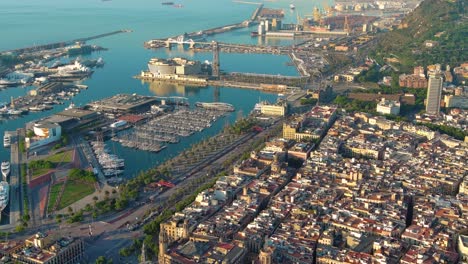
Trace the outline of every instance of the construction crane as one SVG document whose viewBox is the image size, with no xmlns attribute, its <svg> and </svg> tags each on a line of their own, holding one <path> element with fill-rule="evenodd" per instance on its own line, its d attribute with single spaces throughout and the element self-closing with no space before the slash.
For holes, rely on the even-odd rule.
<svg viewBox="0 0 468 264">
<path fill-rule="evenodd" d="M 308 27 L 308 19 L 306 18 L 302 18 L 297 10 L 296 11 L 296 16 L 297 22 L 296 31 L 299 31 L 301 26 L 302 26 L 303 30 L 304 29 Z"/>
<path fill-rule="evenodd" d="M 305 15 L 305 17 L 311 17 L 316 25 L 323 26 L 325 22 L 324 19 L 324 15 L 322 11 L 316 6 L 315 6 L 313 10 L 313 13 L 308 15 Z"/>
<path fill-rule="evenodd" d="M 315 6 L 313 10 L 313 18 L 315 23 L 320 23 L 318 22 L 322 19 L 322 15 L 321 12 L 319 8 Z"/>
<path fill-rule="evenodd" d="M 324 10 L 327 17 L 332 17 L 334 13 L 334 9 L 332 7 L 331 8 L 327 2 L 324 2 L 323 5 Z"/>
</svg>

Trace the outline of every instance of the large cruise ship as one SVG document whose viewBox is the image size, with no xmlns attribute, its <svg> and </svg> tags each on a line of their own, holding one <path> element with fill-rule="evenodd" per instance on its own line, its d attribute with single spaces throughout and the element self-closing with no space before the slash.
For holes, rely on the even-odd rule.
<svg viewBox="0 0 468 264">
<path fill-rule="evenodd" d="M 235 111 L 235 109 L 233 105 L 227 103 L 217 102 L 197 102 L 196 101 L 195 106 L 200 107 L 205 109 L 214 110 L 227 111 L 231 112 Z"/>
<path fill-rule="evenodd" d="M 9 201 L 9 188 L 10 190 L 9 184 L 5 181 L 1 181 L 0 184 L 0 212 L 2 212 L 4 210 L 7 205 Z M 1 220 L 1 215 L 0 218 Z"/>
<path fill-rule="evenodd" d="M 1 164 L 1 172 L 4 179 L 6 182 L 6 180 L 10 173 L 10 162 L 6 161 L 3 161 Z"/>
</svg>

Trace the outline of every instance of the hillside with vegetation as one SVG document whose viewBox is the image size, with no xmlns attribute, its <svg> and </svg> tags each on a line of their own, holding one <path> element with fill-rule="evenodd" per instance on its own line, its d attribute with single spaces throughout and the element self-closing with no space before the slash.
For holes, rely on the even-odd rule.
<svg viewBox="0 0 468 264">
<path fill-rule="evenodd" d="M 432 64 L 439 63 L 443 65 L 449 64 L 453 67 L 462 63 L 468 61 L 467 45 L 466 36 L 468 36 L 468 17 L 466 11 L 466 0 L 425 0 L 411 13 L 406 16 L 399 27 L 384 34 L 375 48 L 369 54 L 382 64 L 388 58 L 396 59 L 390 63 L 402 72 L 407 72 L 411 71 L 412 67 L 419 65 L 426 66 Z M 425 41 L 433 41 L 437 42 L 436 46 L 430 48 L 425 46 Z"/>
</svg>

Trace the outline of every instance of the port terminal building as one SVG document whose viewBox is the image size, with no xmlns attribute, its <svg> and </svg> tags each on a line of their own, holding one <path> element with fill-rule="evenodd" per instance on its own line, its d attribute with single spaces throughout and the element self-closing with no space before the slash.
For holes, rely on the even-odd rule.
<svg viewBox="0 0 468 264">
<path fill-rule="evenodd" d="M 46 123 L 50 123 L 59 125 L 63 131 L 71 131 L 79 127 L 82 127 L 89 124 L 98 122 L 101 120 L 101 116 L 95 111 L 88 110 L 79 108 L 71 108 L 45 118 L 39 122 Z"/>
<path fill-rule="evenodd" d="M 288 108 L 286 103 L 281 103 L 271 104 L 267 102 L 262 102 L 260 106 L 260 111 L 263 115 L 272 116 L 284 116 L 287 114 Z"/>
<path fill-rule="evenodd" d="M 119 94 L 112 97 L 107 98 L 102 100 L 93 102 L 88 105 L 90 109 L 96 111 L 100 111 L 112 113 L 138 113 L 142 112 L 149 111 L 152 105 L 156 104 L 158 102 L 158 98 L 150 96 L 145 96 L 134 94 Z"/>
<path fill-rule="evenodd" d="M 198 77 L 209 72 L 206 64 L 203 64 L 198 61 L 194 61 L 183 58 L 176 58 L 168 59 L 154 58 L 149 61 L 148 66 L 148 71 L 142 71 L 140 75 L 135 77 L 146 80 L 159 80 L 169 82 L 183 83 L 192 84 L 203 85 L 207 85 L 207 81 L 206 77 Z"/>
<path fill-rule="evenodd" d="M 164 75 L 196 75 L 201 74 L 202 70 L 201 63 L 198 61 L 194 61 L 183 58 L 162 59 L 158 58 L 154 58 L 149 61 L 148 66 L 149 71 L 153 76 Z"/>
</svg>

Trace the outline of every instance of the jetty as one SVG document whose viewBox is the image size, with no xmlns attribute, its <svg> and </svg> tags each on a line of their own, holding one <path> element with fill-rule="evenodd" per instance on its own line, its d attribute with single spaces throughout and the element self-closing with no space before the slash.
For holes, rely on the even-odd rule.
<svg viewBox="0 0 468 264">
<path fill-rule="evenodd" d="M 19 53 L 32 52 L 44 50 L 54 49 L 72 45 L 78 42 L 84 42 L 113 35 L 123 33 L 132 32 L 132 30 L 128 29 L 123 29 L 115 31 L 114 31 L 93 36 L 75 39 L 66 41 L 50 43 L 49 44 L 37 45 L 32 46 L 28 47 L 2 51 L 2 53 Z"/>
</svg>

